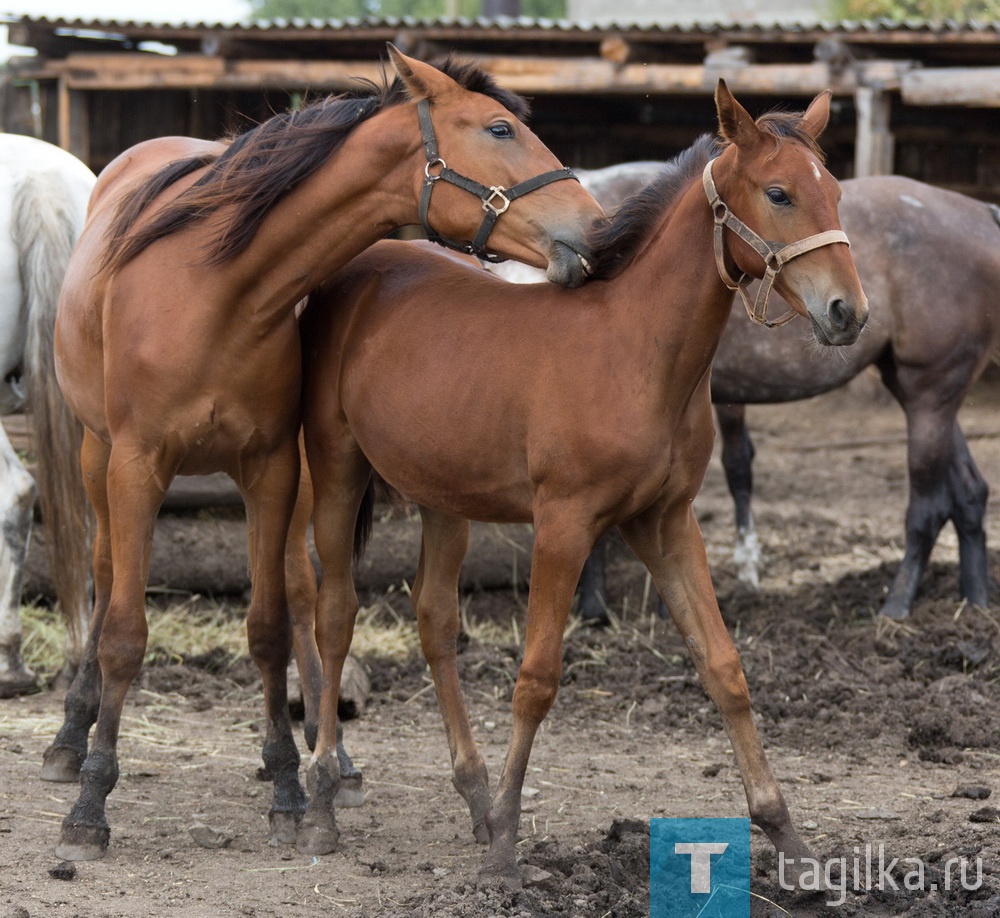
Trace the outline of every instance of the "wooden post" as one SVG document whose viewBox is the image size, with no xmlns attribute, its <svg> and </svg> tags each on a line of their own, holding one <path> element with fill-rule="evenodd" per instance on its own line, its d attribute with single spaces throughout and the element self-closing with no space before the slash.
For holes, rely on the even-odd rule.
<svg viewBox="0 0 1000 918">
<path fill-rule="evenodd" d="M 891 102 L 887 91 L 869 86 L 858 86 L 855 91 L 855 102 L 857 117 L 855 156 L 855 177 L 892 174 L 893 170 L 894 154 L 894 139 L 890 129 L 891 115 Z"/>
<path fill-rule="evenodd" d="M 84 91 L 70 89 L 65 77 L 60 77 L 58 84 L 58 142 L 61 147 L 71 153 L 83 162 L 89 164 L 90 156 L 89 108 L 87 96 Z"/>
</svg>

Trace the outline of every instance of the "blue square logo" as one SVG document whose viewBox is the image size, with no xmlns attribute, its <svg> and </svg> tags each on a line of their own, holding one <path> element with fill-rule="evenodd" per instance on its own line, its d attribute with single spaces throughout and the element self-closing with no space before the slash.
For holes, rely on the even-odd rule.
<svg viewBox="0 0 1000 918">
<path fill-rule="evenodd" d="M 750 819 L 681 819 L 655 818 L 650 820 L 650 918 L 750 918 Z"/>
</svg>

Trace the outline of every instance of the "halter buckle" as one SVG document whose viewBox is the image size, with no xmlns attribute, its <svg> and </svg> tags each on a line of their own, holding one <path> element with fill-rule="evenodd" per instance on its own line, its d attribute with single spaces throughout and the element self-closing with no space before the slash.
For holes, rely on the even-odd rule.
<svg viewBox="0 0 1000 918">
<path fill-rule="evenodd" d="M 485 211 L 489 211 L 498 216 L 506 212 L 510 205 L 511 200 L 502 193 L 506 190 L 504 186 L 490 186 L 490 195 L 483 200 L 482 209 Z M 495 198 L 499 198 L 502 203 L 499 207 L 493 203 Z"/>
<path fill-rule="evenodd" d="M 442 158 L 438 157 L 427 162 L 425 166 L 425 176 L 428 182 L 434 182 L 440 179 L 442 174 L 448 167 Z M 440 167 L 440 171 L 433 174 L 431 170 L 436 167 Z"/>
</svg>

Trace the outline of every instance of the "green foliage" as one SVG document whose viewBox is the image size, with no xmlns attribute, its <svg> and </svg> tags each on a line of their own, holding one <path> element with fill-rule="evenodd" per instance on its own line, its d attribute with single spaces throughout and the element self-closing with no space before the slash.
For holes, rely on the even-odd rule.
<svg viewBox="0 0 1000 918">
<path fill-rule="evenodd" d="M 1000 0 L 833 0 L 832 13 L 835 19 L 861 20 L 886 18 L 896 20 L 910 19 L 967 21 L 972 20 L 994 20 L 1000 18 Z"/>
<path fill-rule="evenodd" d="M 254 17 L 265 19 L 333 19 L 373 17 L 377 18 L 409 16 L 419 18 L 436 18 L 455 15 L 471 18 L 481 15 L 482 0 L 250 0 Z M 521 15 L 536 18 L 560 18 L 566 16 L 566 0 L 521 0 Z"/>
</svg>

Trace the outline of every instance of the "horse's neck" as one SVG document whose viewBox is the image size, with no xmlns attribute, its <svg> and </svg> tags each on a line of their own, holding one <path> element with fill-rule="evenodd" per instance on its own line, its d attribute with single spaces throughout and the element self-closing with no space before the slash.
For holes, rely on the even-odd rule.
<svg viewBox="0 0 1000 918">
<path fill-rule="evenodd" d="M 419 171 L 420 137 L 414 114 L 412 127 L 407 120 L 409 106 L 394 106 L 357 126 L 322 167 L 280 201 L 258 230 L 249 248 L 238 257 L 240 272 L 256 277 L 257 309 L 269 312 L 285 312 L 344 264 L 396 228 L 417 221 L 415 174 Z"/>
<path fill-rule="evenodd" d="M 714 221 L 700 182 L 696 181 L 685 192 L 632 263 L 613 283 L 621 286 L 614 298 L 624 306 L 619 319 L 642 364 L 656 396 L 675 395 L 677 387 L 687 381 L 693 388 L 709 368 L 730 313 L 733 296 L 721 281 L 715 261 L 713 243 Z"/>
</svg>

